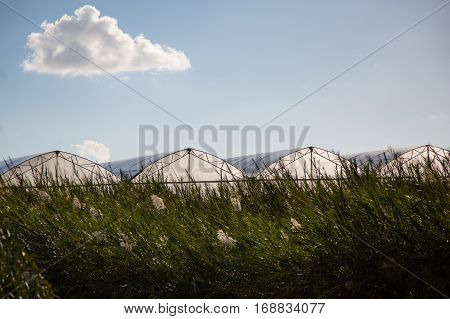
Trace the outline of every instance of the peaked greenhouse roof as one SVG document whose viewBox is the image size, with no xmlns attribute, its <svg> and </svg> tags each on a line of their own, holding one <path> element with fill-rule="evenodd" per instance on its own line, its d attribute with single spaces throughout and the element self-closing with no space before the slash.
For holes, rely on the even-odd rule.
<svg viewBox="0 0 450 319">
<path fill-rule="evenodd" d="M 207 182 L 230 181 L 243 178 L 244 176 L 240 169 L 234 166 L 230 163 L 212 154 L 191 148 L 187 148 L 182 150 L 170 153 L 164 153 L 102 164 L 105 168 L 110 168 L 117 176 L 122 174 L 126 177 L 131 178 L 135 182 L 141 182 L 149 180 L 162 180 L 168 182 Z"/>
<path fill-rule="evenodd" d="M 69 181 L 73 183 L 80 184 L 88 182 L 102 184 L 119 181 L 110 171 L 109 171 L 98 164 L 80 156 L 65 152 L 59 151 L 53 151 L 51 152 L 4 160 L 0 164 L 0 172 L 4 183 L 17 184 L 24 182 L 34 185 L 41 183 L 47 183 Z"/>
<path fill-rule="evenodd" d="M 260 176 L 264 178 L 273 178 L 277 174 L 281 173 L 281 170 L 287 171 L 294 176 L 301 178 L 311 175 L 317 176 L 320 171 L 323 176 L 325 173 L 334 175 L 336 168 L 342 166 L 342 162 L 346 162 L 346 160 L 333 152 L 316 147 L 307 147 L 303 148 L 271 152 L 247 156 L 235 157 L 228 160 L 232 164 L 239 168 L 250 176 L 255 177 Z M 306 168 L 307 174 L 305 172 Z"/>
<path fill-rule="evenodd" d="M 381 173 L 387 173 L 391 171 L 397 172 L 400 170 L 407 171 L 408 168 L 418 168 L 422 171 L 431 168 L 441 172 L 448 177 L 450 174 L 450 154 L 449 150 L 430 145 L 426 145 L 413 148 L 397 155 L 393 160 L 388 163 L 381 169 Z"/>
<path fill-rule="evenodd" d="M 316 147 L 308 147 L 292 151 L 278 159 L 260 173 L 260 177 L 269 179 L 278 177 L 286 172 L 295 178 L 300 179 L 330 178 L 334 178 L 339 177 L 342 171 L 342 168 L 348 161 L 335 153 L 327 150 Z"/>
</svg>

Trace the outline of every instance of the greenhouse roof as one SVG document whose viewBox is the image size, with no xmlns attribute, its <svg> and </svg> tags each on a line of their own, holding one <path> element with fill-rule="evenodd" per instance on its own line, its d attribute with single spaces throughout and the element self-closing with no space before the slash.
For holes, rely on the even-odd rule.
<svg viewBox="0 0 450 319">
<path fill-rule="evenodd" d="M 109 162 L 100 164 L 103 167 L 112 171 L 115 175 L 120 177 L 122 173 L 123 174 L 128 177 L 132 178 L 138 174 L 146 167 L 163 158 L 168 155 L 173 154 L 168 152 L 169 153 L 163 153 L 146 156 L 142 156 L 128 159 Z"/>
<path fill-rule="evenodd" d="M 40 153 L 42 154 L 37 154 L 31 155 L 15 158 L 11 158 L 0 161 L 0 175 L 5 173 L 12 168 L 24 162 L 33 158 L 47 153 Z"/>
<path fill-rule="evenodd" d="M 407 147 L 405 148 L 387 149 L 383 150 L 357 153 L 342 155 L 342 157 L 351 161 L 355 161 L 358 166 L 362 166 L 370 163 L 374 165 L 378 165 L 385 164 L 389 162 L 399 155 L 407 152 L 412 150 L 417 147 Z"/>
<path fill-rule="evenodd" d="M 311 152 L 318 150 L 328 152 L 340 156 L 332 151 L 330 151 L 316 147 L 310 147 L 307 147 L 292 149 L 270 152 L 260 154 L 244 156 L 231 158 L 226 161 L 239 168 L 246 173 L 250 175 L 256 175 L 273 164 L 277 161 L 290 154 L 303 150 L 307 150 Z"/>
<path fill-rule="evenodd" d="M 284 156 L 297 150 L 283 150 L 281 151 L 269 152 L 265 153 L 250 155 L 235 157 L 227 159 L 227 162 L 238 168 L 244 172 L 250 175 L 255 174 L 261 171 L 276 161 Z"/>
<path fill-rule="evenodd" d="M 81 178 L 102 178 L 104 182 L 108 179 L 117 180 L 114 174 L 97 163 L 78 155 L 62 151 L 51 151 L 49 152 L 31 155 L 5 160 L 0 162 L 0 174 L 8 182 L 16 181 L 21 178 L 33 179 L 33 183 L 38 178 L 46 178 L 49 180 L 53 178 L 76 178 L 79 182 Z"/>
</svg>

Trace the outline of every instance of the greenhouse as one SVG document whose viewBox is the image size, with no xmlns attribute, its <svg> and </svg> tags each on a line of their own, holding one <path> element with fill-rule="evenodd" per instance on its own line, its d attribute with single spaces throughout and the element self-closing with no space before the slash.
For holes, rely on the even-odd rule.
<svg viewBox="0 0 450 319">
<path fill-rule="evenodd" d="M 282 157 L 292 152 L 292 150 L 284 150 L 282 151 L 270 152 L 259 154 L 243 156 L 235 157 L 227 159 L 227 161 L 245 173 L 249 177 L 256 177 L 266 168 Z"/>
<path fill-rule="evenodd" d="M 450 153 L 448 150 L 438 147 L 430 145 L 426 145 L 410 149 L 396 154 L 395 158 L 393 159 L 383 167 L 381 169 L 381 174 L 387 174 L 391 172 L 398 173 L 396 172 L 402 171 L 408 173 L 408 169 L 417 168 L 422 172 L 427 168 L 431 168 L 442 173 L 446 176 L 449 176 Z"/>
<path fill-rule="evenodd" d="M 394 159 L 396 154 L 402 153 L 411 150 L 411 148 L 405 148 L 403 149 L 390 149 L 378 151 L 357 153 L 355 154 L 342 155 L 342 157 L 350 161 L 355 163 L 358 167 L 366 166 L 370 165 L 374 167 L 379 167 L 384 165 L 388 163 Z"/>
<path fill-rule="evenodd" d="M 133 182 L 140 183 L 153 180 L 162 181 L 168 183 L 189 183 L 193 182 L 200 183 L 215 183 L 219 182 L 241 180 L 244 176 L 240 170 L 228 162 L 209 153 L 189 148 L 171 153 L 167 153 L 114 162 L 108 163 L 103 166 L 111 169 L 116 174 L 125 177 L 132 178 Z"/>
<path fill-rule="evenodd" d="M 338 176 L 342 170 L 342 165 L 349 162 L 335 153 L 316 147 L 301 148 L 303 149 L 281 151 L 248 156 L 238 157 L 229 159 L 228 161 L 245 172 L 248 176 L 268 179 L 272 179 L 284 173 L 288 173 L 296 179 L 313 179 L 321 177 L 325 177 L 334 178 Z"/>
<path fill-rule="evenodd" d="M 162 153 L 158 154 L 122 160 L 114 161 L 106 163 L 100 164 L 101 165 L 112 172 L 118 177 L 125 179 L 131 179 L 140 173 L 143 169 L 152 164 L 156 162 L 166 156 L 170 155 L 172 153 Z"/>
<path fill-rule="evenodd" d="M 260 173 L 260 177 L 269 179 L 277 177 L 284 173 L 288 173 L 296 179 L 338 178 L 342 173 L 343 166 L 349 162 L 335 153 L 319 148 L 313 147 L 309 147 L 294 151 L 282 157 L 269 166 Z"/>
<path fill-rule="evenodd" d="M 65 181 L 76 184 L 89 183 L 106 184 L 124 179 L 129 179 L 136 183 L 142 183 L 154 180 L 169 183 L 199 183 L 214 186 L 221 182 L 233 182 L 245 179 L 247 177 L 255 179 L 275 179 L 286 173 L 299 180 L 323 178 L 338 178 L 342 172 L 343 167 L 351 162 L 355 162 L 358 166 L 373 165 L 383 175 L 401 170 L 405 172 L 411 166 L 418 166 L 422 170 L 428 166 L 449 176 L 449 150 L 429 145 L 411 148 L 392 149 L 341 156 L 333 152 L 314 147 L 280 151 L 247 156 L 236 157 L 225 160 L 206 152 L 189 148 L 174 152 L 158 154 L 102 164 L 98 164 L 79 156 L 64 152 L 56 151 L 7 160 L 0 162 L 0 174 L 3 182 L 15 185 L 19 184 L 22 180 L 30 184 L 60 182 Z"/>
<path fill-rule="evenodd" d="M 19 158 L 5 160 L 0 163 L 0 172 L 3 182 L 7 184 L 18 185 L 23 182 L 31 185 L 69 182 L 75 184 L 83 184 L 87 183 L 100 184 L 106 184 L 119 181 L 112 173 L 98 164 L 77 155 L 59 151 L 53 151 L 46 153 L 32 155 Z"/>
</svg>

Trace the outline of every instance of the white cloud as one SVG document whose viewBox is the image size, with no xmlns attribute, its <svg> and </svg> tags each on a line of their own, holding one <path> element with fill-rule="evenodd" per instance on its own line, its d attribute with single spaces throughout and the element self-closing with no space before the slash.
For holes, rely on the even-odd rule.
<svg viewBox="0 0 450 319">
<path fill-rule="evenodd" d="M 110 152 L 109 148 L 102 143 L 90 140 L 86 140 L 81 144 L 71 145 L 76 148 L 79 155 L 99 163 L 108 162 L 110 159 Z"/>
<path fill-rule="evenodd" d="M 184 71 L 191 67 L 189 59 L 184 53 L 168 46 L 153 43 L 141 34 L 134 38 L 120 29 L 116 19 L 106 16 L 100 16 L 100 12 L 94 6 L 86 5 L 76 10 L 73 16 L 64 15 L 58 20 L 53 23 L 43 22 L 40 26 L 47 32 L 31 33 L 27 39 L 27 47 L 32 51 L 30 56 L 22 62 L 22 66 L 25 71 L 33 71 L 39 73 L 63 76 L 90 76 L 106 74 L 98 68 L 81 57 L 63 44 L 54 39 L 51 35 L 68 45 L 99 66 L 112 73 L 143 71 Z"/>
</svg>

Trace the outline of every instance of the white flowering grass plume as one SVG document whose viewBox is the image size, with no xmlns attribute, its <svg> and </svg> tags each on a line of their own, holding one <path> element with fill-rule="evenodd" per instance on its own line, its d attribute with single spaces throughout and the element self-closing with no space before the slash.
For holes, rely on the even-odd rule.
<svg viewBox="0 0 450 319">
<path fill-rule="evenodd" d="M 124 248 L 126 251 L 131 252 L 136 245 L 136 242 L 132 241 L 129 237 L 129 236 L 123 233 L 119 233 L 119 240 L 120 246 Z"/>
<path fill-rule="evenodd" d="M 80 201 L 77 197 L 74 197 L 72 203 L 73 201 L 73 205 L 78 211 L 82 210 L 82 205 Z"/>
<path fill-rule="evenodd" d="M 290 220 L 292 227 L 291 225 L 292 230 L 299 230 L 301 228 L 301 224 L 294 218 L 291 218 Z"/>
<path fill-rule="evenodd" d="M 50 195 L 46 192 L 43 190 L 41 190 L 37 189 L 36 192 L 40 199 L 44 201 L 51 201 L 52 199 Z"/>
<path fill-rule="evenodd" d="M 234 239 L 221 229 L 217 231 L 217 238 L 221 244 L 225 246 L 230 248 L 234 247 L 237 242 L 235 239 Z"/>
<path fill-rule="evenodd" d="M 240 211 L 242 210 L 240 198 L 238 195 L 235 195 L 231 197 L 231 201 L 232 205 L 235 209 Z"/>
<path fill-rule="evenodd" d="M 101 212 L 100 212 L 94 208 L 92 207 L 91 206 L 89 212 L 92 217 L 96 219 L 100 219 L 102 216 Z"/>
<path fill-rule="evenodd" d="M 151 198 L 153 206 L 158 210 L 162 210 L 166 208 L 165 204 L 164 203 L 163 199 L 155 195 L 151 195 Z"/>
</svg>

